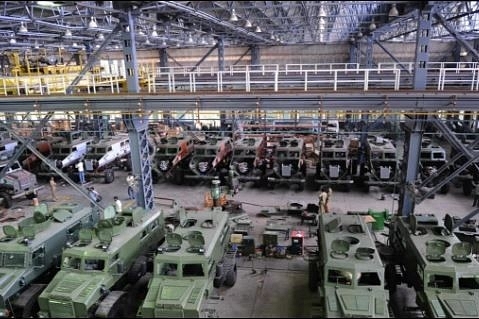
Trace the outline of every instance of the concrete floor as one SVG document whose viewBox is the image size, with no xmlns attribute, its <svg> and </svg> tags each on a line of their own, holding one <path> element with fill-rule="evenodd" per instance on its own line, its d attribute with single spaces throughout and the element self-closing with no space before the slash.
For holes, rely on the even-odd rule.
<svg viewBox="0 0 479 319">
<path fill-rule="evenodd" d="M 311 306 L 317 297 L 308 290 L 308 269 L 307 256 L 303 256 L 290 256 L 286 258 L 260 257 L 250 258 L 246 256 L 239 257 L 238 268 L 238 278 L 234 287 L 217 289 L 216 293 L 221 298 L 208 300 L 205 307 L 215 309 L 218 317 L 284 317 L 311 317 Z M 267 207 L 286 206 L 290 201 L 307 204 L 317 202 L 317 191 L 309 190 L 298 192 L 283 187 L 272 190 L 257 189 L 246 185 L 233 199 L 243 203 L 243 208 L 253 224 L 249 234 L 255 238 L 256 247 L 262 243 L 262 236 L 267 223 L 273 218 L 275 222 L 287 225 L 292 229 L 303 230 L 308 234 L 309 229 L 308 225 L 301 225 L 298 216 L 284 215 L 269 217 L 257 217 L 258 213 Z M 349 192 L 334 191 L 331 207 L 332 211 L 342 214 L 352 211 L 382 210 L 386 209 L 396 213 L 398 205 L 397 196 L 386 192 L 385 198 L 381 201 L 381 190 L 372 187 L 369 193 L 353 190 Z M 434 213 L 441 218 L 447 213 L 460 217 L 467 215 L 472 209 L 472 197 L 464 196 L 460 188 L 452 187 L 448 195 L 436 195 L 434 199 L 427 199 L 416 207 L 415 213 Z M 154 185 L 154 196 L 175 199 L 179 204 L 188 207 L 202 207 L 205 193 L 209 191 L 209 183 L 205 182 L 204 185 L 192 186 L 180 186 L 168 184 Z M 111 184 L 105 184 L 100 180 L 91 182 L 103 197 L 102 205 L 105 206 L 113 201 L 113 196 L 118 195 L 121 200 L 127 200 L 126 172 L 116 172 L 116 180 Z M 58 197 L 60 202 L 76 201 L 89 205 L 89 201 L 67 184 L 58 181 Z M 14 202 L 14 208 L 23 209 L 28 216 L 33 210 L 32 202 L 28 200 Z M 39 194 L 39 201 L 53 204 L 49 188 L 45 187 Z M 305 246 L 312 246 L 316 245 L 316 237 L 305 236 Z M 280 237 L 279 245 L 288 246 L 291 242 Z M 407 303 L 414 303 L 410 300 L 411 292 L 406 289 L 403 295 L 409 295 Z"/>
</svg>

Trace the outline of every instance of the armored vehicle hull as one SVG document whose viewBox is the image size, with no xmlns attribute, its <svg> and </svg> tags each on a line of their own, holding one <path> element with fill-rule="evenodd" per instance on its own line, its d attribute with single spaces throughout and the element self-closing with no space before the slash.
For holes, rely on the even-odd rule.
<svg viewBox="0 0 479 319">
<path fill-rule="evenodd" d="M 462 242 L 436 219 L 434 215 L 422 215 L 418 214 L 407 217 L 395 216 L 390 230 L 389 241 L 396 257 L 386 270 L 389 289 L 391 293 L 395 292 L 397 283 L 405 282 L 416 290 L 416 303 L 428 318 L 442 318 L 446 317 L 453 318 L 477 318 L 479 314 L 479 262 L 471 256 L 471 244 Z M 399 267 L 401 273 L 396 273 Z"/>
<path fill-rule="evenodd" d="M 69 203 L 55 206 L 49 212 L 45 203 L 41 204 L 34 212 L 33 217 L 26 218 L 12 225 L 3 227 L 5 235 L 0 241 L 0 254 L 7 257 L 2 259 L 0 270 L 1 275 L 0 298 L 1 314 L 6 317 L 12 315 L 17 318 L 23 318 L 35 316 L 38 310 L 37 298 L 60 266 L 61 254 L 68 242 L 77 241 L 81 227 L 87 227 L 93 225 L 96 219 L 90 208 L 82 208 L 78 203 Z"/>
<path fill-rule="evenodd" d="M 137 208 L 128 211 L 116 216 L 113 206 L 108 206 L 104 212 L 106 218 L 99 221 L 94 231 L 90 229 L 82 229 L 80 233 L 80 240 L 63 252 L 61 269 L 39 297 L 40 316 L 69 318 L 76 317 L 124 317 L 124 306 L 127 293 L 123 290 L 127 283 L 135 283 L 140 277 L 146 273 L 146 254 L 155 248 L 164 237 L 164 229 L 163 212 L 159 210 L 155 212 Z"/>
<path fill-rule="evenodd" d="M 166 242 L 159 248 L 159 252 L 154 259 L 154 272 L 148 286 L 148 292 L 138 312 L 139 317 L 206 317 L 207 312 L 204 308 L 204 302 L 212 293 L 214 287 L 219 287 L 223 284 L 227 286 L 233 286 L 236 281 L 236 263 L 235 258 L 236 250 L 229 248 L 229 241 L 232 229 L 228 221 L 229 214 L 220 207 L 196 212 L 188 216 L 184 210 L 180 211 L 180 222 L 173 232 L 166 235 Z"/>
<path fill-rule="evenodd" d="M 311 290 L 317 290 L 319 284 L 319 291 L 321 308 L 319 316 L 329 318 L 360 317 L 375 317 L 380 318 L 389 317 L 389 297 L 384 285 L 384 267 L 375 246 L 375 242 L 361 215 L 339 215 L 334 214 L 320 214 L 319 219 L 318 235 L 319 261 L 310 261 L 310 286 Z"/>
<path fill-rule="evenodd" d="M 253 181 L 257 183 L 259 182 L 264 174 L 264 169 L 261 168 L 266 152 L 266 137 L 245 136 L 233 142 L 233 155 L 232 164 L 235 172 L 240 182 L 246 182 Z"/>
</svg>

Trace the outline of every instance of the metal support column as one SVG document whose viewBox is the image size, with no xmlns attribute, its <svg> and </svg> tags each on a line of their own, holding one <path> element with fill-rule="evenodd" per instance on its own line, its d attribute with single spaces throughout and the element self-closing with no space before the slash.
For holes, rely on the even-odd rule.
<svg viewBox="0 0 479 319">
<path fill-rule="evenodd" d="M 152 209 L 154 205 L 154 200 L 151 167 L 149 156 L 148 129 L 148 117 L 141 117 L 136 115 L 124 114 L 123 119 L 128 130 L 131 150 L 132 169 L 134 176 L 140 179 L 138 192 L 136 197 L 138 206 L 144 207 L 146 209 Z"/>
<path fill-rule="evenodd" d="M 251 57 L 251 65 L 256 66 L 254 65 L 259 65 L 261 64 L 260 59 L 260 48 L 256 45 L 252 45 L 251 47 L 250 45 Z"/>
<path fill-rule="evenodd" d="M 128 11 L 128 21 L 123 23 L 123 29 L 121 39 L 122 39 L 124 59 L 126 77 L 128 92 L 131 93 L 140 93 L 138 70 L 138 65 L 136 51 L 135 26 L 136 22 L 131 12 L 132 11 Z"/>
<path fill-rule="evenodd" d="M 371 36 L 367 36 L 366 56 L 366 61 L 365 61 L 367 69 L 368 68 L 372 68 L 373 66 L 373 41 L 374 43 L 372 36 L 370 35 Z"/>
<path fill-rule="evenodd" d="M 223 40 L 222 38 L 218 38 L 216 46 L 217 46 L 218 52 L 218 70 L 220 71 L 224 71 L 225 66 L 224 55 L 224 45 Z"/>
<path fill-rule="evenodd" d="M 349 43 L 349 63 L 360 63 L 360 52 L 358 47 L 358 43 L 360 43 L 354 39 L 354 42 L 352 39 Z"/>
<path fill-rule="evenodd" d="M 399 188 L 399 201 L 398 214 L 404 216 L 408 216 L 414 213 L 416 186 L 415 184 L 418 174 L 419 161 L 420 157 L 423 128 L 426 118 L 424 117 L 420 118 L 417 116 L 413 116 L 413 119 L 407 120 L 403 127 L 405 132 L 404 153 L 401 170 L 402 178 L 402 187 Z"/>
<path fill-rule="evenodd" d="M 416 38 L 415 65 L 414 78 L 413 85 L 415 90 L 424 90 L 426 87 L 427 69 L 427 65 L 429 58 L 429 41 L 431 36 L 432 30 L 432 14 L 433 6 L 428 5 L 418 14 L 417 33 Z"/>
<path fill-rule="evenodd" d="M 167 68 L 168 66 L 168 56 L 167 49 L 165 48 L 160 48 L 159 52 L 160 64 L 160 68 Z"/>
</svg>

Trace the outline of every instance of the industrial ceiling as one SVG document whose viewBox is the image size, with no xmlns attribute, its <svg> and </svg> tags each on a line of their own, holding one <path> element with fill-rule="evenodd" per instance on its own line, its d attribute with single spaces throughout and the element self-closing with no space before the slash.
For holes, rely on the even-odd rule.
<svg viewBox="0 0 479 319">
<path fill-rule="evenodd" d="M 92 52 L 101 48 L 108 51 L 121 50 L 121 30 L 125 29 L 124 25 L 117 27 L 121 21 L 128 21 L 129 13 L 136 21 L 135 36 L 137 49 L 152 49 L 164 47 L 184 47 L 213 46 L 220 37 L 225 46 L 278 45 L 336 43 L 358 40 L 372 34 L 379 41 L 397 41 L 414 42 L 416 37 L 417 16 L 420 9 L 429 4 L 437 14 L 450 24 L 465 40 L 477 39 L 479 3 L 475 1 L 249 1 L 70 1 L 2 1 L 0 5 L 2 11 L 0 15 L 0 52 L 14 51 L 59 50 Z M 454 40 L 449 31 L 438 21 L 434 20 L 431 39 Z M 107 38 L 109 43 L 103 43 Z"/>
</svg>

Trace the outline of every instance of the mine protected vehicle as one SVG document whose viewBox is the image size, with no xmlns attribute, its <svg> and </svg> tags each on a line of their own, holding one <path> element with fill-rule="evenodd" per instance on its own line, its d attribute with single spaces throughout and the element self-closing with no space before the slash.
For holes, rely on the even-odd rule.
<svg viewBox="0 0 479 319">
<path fill-rule="evenodd" d="M 364 216 L 357 214 L 347 215 L 331 213 L 319 215 L 318 238 L 318 258 L 309 260 L 309 281 L 310 289 L 315 291 L 319 290 L 319 299 L 315 303 L 320 305 L 314 309 L 320 317 L 331 318 L 344 318 L 371 317 L 384 318 L 390 316 L 389 305 L 389 294 L 385 287 L 384 275 L 385 271 L 383 263 L 377 250 L 370 230 L 365 223 Z"/>
<path fill-rule="evenodd" d="M 4 235 L 0 240 L 0 271 L 2 275 L 0 290 L 0 317 L 26 318 L 36 316 L 38 309 L 37 297 L 47 285 L 49 281 L 59 269 L 62 251 L 68 242 L 77 241 L 80 228 L 93 225 L 96 219 L 90 207 L 84 207 L 77 203 L 67 203 L 56 205 L 49 209 L 46 204 L 42 203 L 34 210 L 33 215 L 8 224 L 3 226 Z"/>
<path fill-rule="evenodd" d="M 441 146 L 431 140 L 432 139 L 424 138 L 422 140 L 419 164 L 421 180 L 424 180 L 428 178 L 432 178 L 431 182 L 424 186 L 429 187 L 433 187 L 443 180 L 451 173 L 449 168 L 447 166 L 448 164 L 446 156 L 446 150 Z M 447 194 L 449 190 L 449 182 L 440 188 L 439 192 L 442 194 Z M 436 173 L 440 170 L 440 174 Z"/>
<path fill-rule="evenodd" d="M 148 292 L 138 312 L 139 317 L 151 318 L 156 317 L 206 317 L 209 312 L 205 307 L 205 300 L 212 295 L 214 287 L 218 288 L 223 285 L 230 287 L 234 285 L 237 277 L 236 254 L 236 249 L 229 245 L 232 230 L 229 219 L 229 213 L 219 207 L 189 213 L 183 209 L 179 209 L 179 222 L 172 232 L 166 234 L 166 242 L 159 248 L 154 260 L 153 273 L 148 286 Z"/>
<path fill-rule="evenodd" d="M 413 287 L 416 293 L 416 304 L 428 318 L 477 318 L 479 314 L 479 263 L 471 254 L 471 244 L 467 242 L 461 242 L 452 231 L 452 218 L 446 218 L 444 222 L 438 220 L 434 214 L 412 214 L 408 216 L 394 216 L 390 224 L 389 237 L 389 245 L 393 250 L 392 259 L 386 268 L 386 276 L 390 292 L 394 293 L 398 284 L 406 283 L 409 287 Z"/>
<path fill-rule="evenodd" d="M 61 263 L 61 268 L 41 294 L 38 299 L 40 310 L 39 315 L 43 317 L 79 318 L 83 317 L 124 317 L 126 309 L 124 308 L 128 295 L 124 289 L 128 283 L 133 284 L 147 272 L 147 256 L 149 252 L 154 250 L 164 237 L 164 218 L 162 210 L 146 210 L 140 207 L 124 210 L 121 214 L 115 215 L 114 207 L 110 205 L 105 208 L 103 216 L 93 229 L 86 228 L 80 230 L 79 239 L 63 251 Z"/>
</svg>

